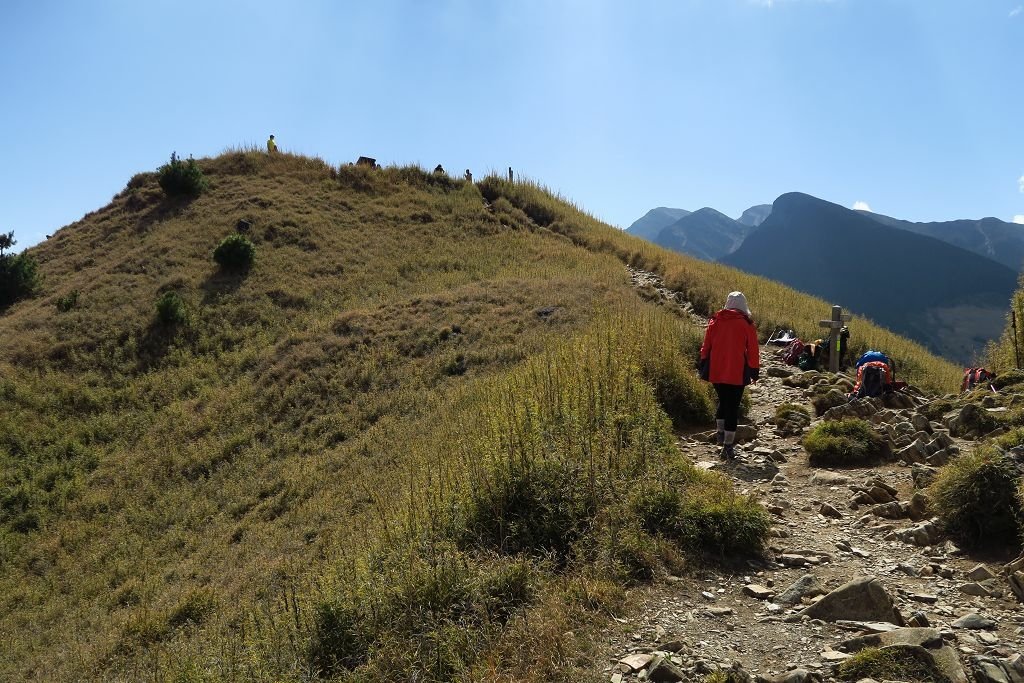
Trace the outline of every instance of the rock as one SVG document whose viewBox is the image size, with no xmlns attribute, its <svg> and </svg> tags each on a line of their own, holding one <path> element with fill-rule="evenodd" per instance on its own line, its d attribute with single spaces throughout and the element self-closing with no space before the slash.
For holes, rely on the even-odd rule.
<svg viewBox="0 0 1024 683">
<path fill-rule="evenodd" d="M 736 435 L 736 443 L 740 444 L 747 443 L 756 439 L 758 434 L 757 428 L 755 426 L 746 424 L 741 424 L 737 426 Z"/>
<path fill-rule="evenodd" d="M 923 603 L 928 604 L 935 604 L 938 600 L 938 596 L 932 594 L 920 593 L 910 594 L 909 598 L 914 601 Z"/>
<path fill-rule="evenodd" d="M 960 663 L 958 655 L 953 648 L 945 644 L 938 630 L 931 628 L 899 628 L 887 632 L 862 636 L 845 641 L 836 648 L 846 652 L 856 652 L 868 647 L 875 647 L 885 649 L 898 648 L 934 666 L 952 683 L 967 683 L 968 679 Z"/>
<path fill-rule="evenodd" d="M 916 412 L 911 419 L 913 426 L 919 431 L 923 431 L 932 435 L 933 429 L 930 422 L 926 416 Z"/>
<path fill-rule="evenodd" d="M 890 538 L 922 547 L 936 544 L 941 534 L 937 523 L 933 519 L 909 528 L 896 531 L 886 537 L 888 541 Z"/>
<path fill-rule="evenodd" d="M 984 564 L 978 564 L 967 573 L 967 576 L 973 581 L 981 581 L 995 578 L 996 574 Z"/>
<path fill-rule="evenodd" d="M 889 491 L 888 488 L 876 484 L 867 490 L 867 495 L 877 504 L 884 504 L 896 501 L 895 493 Z"/>
<path fill-rule="evenodd" d="M 661 657 L 656 657 L 647 673 L 647 680 L 656 683 L 678 683 L 687 679 L 685 672 L 670 661 Z"/>
<path fill-rule="evenodd" d="M 892 601 L 880 581 L 874 577 L 862 577 L 849 582 L 822 597 L 819 601 L 803 610 L 801 614 L 812 618 L 817 618 L 827 621 L 847 620 L 866 621 L 884 621 L 899 625 L 905 624 L 903 618 L 893 605 Z"/>
<path fill-rule="evenodd" d="M 850 483 L 850 477 L 844 474 L 833 472 L 826 470 L 816 470 L 810 479 L 812 483 L 825 486 L 844 486 Z"/>
<path fill-rule="evenodd" d="M 784 553 L 779 556 L 778 561 L 783 565 L 789 567 L 803 567 L 811 563 L 808 558 L 802 555 L 788 553 Z"/>
<path fill-rule="evenodd" d="M 820 683 L 824 679 L 818 674 L 801 668 L 797 668 L 775 676 L 758 676 L 755 680 L 759 683 Z"/>
<path fill-rule="evenodd" d="M 672 640 L 659 645 L 658 649 L 665 652 L 677 653 L 683 650 L 686 646 L 684 642 L 679 640 Z"/>
<path fill-rule="evenodd" d="M 1002 660 L 996 657 L 977 655 L 970 658 L 970 663 L 976 683 L 1024 683 L 1024 658 L 1019 654 L 1015 654 Z"/>
<path fill-rule="evenodd" d="M 991 597 L 992 593 L 986 586 L 978 582 L 974 582 L 970 583 L 964 584 L 958 588 L 961 592 L 967 595 L 982 597 Z"/>
<path fill-rule="evenodd" d="M 996 622 L 973 612 L 962 616 L 952 623 L 954 627 L 963 629 L 976 630 L 991 629 L 996 628 L 997 624 Z"/>
<path fill-rule="evenodd" d="M 813 597 L 826 594 L 827 592 L 825 588 L 813 574 L 805 574 L 798 579 L 788 587 L 776 598 L 776 602 L 787 605 L 798 604 L 806 597 Z"/>
<path fill-rule="evenodd" d="M 838 519 L 842 519 L 843 514 L 833 506 L 831 504 L 823 502 L 818 510 L 823 516 Z"/>
<path fill-rule="evenodd" d="M 919 522 L 924 520 L 931 516 L 930 500 L 927 495 L 917 490 L 913 495 L 906 509 L 907 514 L 914 522 Z"/>
<path fill-rule="evenodd" d="M 894 501 L 886 504 L 876 506 L 870 510 L 870 514 L 887 519 L 898 519 L 906 517 L 905 511 L 899 502 Z"/>
<path fill-rule="evenodd" d="M 841 406 L 846 407 L 850 401 L 849 397 L 844 393 L 836 389 L 830 389 L 825 395 L 817 397 L 813 402 L 816 414 L 820 417 L 830 413 L 832 409 Z M 845 414 L 840 416 L 838 412 L 835 414 L 830 414 L 825 418 L 833 420 L 850 416 Z"/>
<path fill-rule="evenodd" d="M 768 588 L 758 584 L 748 584 L 743 587 L 744 594 L 759 600 L 767 600 L 771 598 L 775 595 L 774 591 Z"/>
<path fill-rule="evenodd" d="M 789 368 L 781 367 L 772 365 L 765 370 L 768 377 L 785 378 L 790 377 L 795 374 L 794 370 Z"/>
<path fill-rule="evenodd" d="M 939 472 L 934 468 L 924 465 L 915 464 L 912 468 L 911 475 L 915 489 L 921 489 L 926 488 L 931 485 Z"/>
<path fill-rule="evenodd" d="M 646 667 L 655 657 L 653 654 L 638 653 L 630 655 L 619 660 L 619 663 L 623 664 L 629 667 L 631 671 L 638 671 Z"/>
<path fill-rule="evenodd" d="M 1011 590 L 1018 600 L 1024 603 L 1024 571 L 1017 571 L 1007 577 L 1008 583 Z"/>
</svg>

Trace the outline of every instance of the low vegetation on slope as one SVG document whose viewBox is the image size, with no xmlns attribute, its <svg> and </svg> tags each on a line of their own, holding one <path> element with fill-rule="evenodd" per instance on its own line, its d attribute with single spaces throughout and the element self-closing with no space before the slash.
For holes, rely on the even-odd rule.
<svg viewBox="0 0 1024 683">
<path fill-rule="evenodd" d="M 19 679 L 304 680 L 313 677 L 444 680 L 463 672 L 481 679 L 569 680 L 586 661 L 587 626 L 621 597 L 621 586 L 681 567 L 684 556 L 719 561 L 758 552 L 768 526 L 763 511 L 717 476 L 695 471 L 674 449 L 671 425 L 707 424 L 711 402 L 691 369 L 701 330 L 632 292 L 623 260 L 660 271 L 708 311 L 737 285 L 762 302 L 763 324 L 813 325 L 822 304 L 726 270 L 663 252 L 601 224 L 534 186 L 489 179 L 477 186 L 413 168 L 332 167 L 318 159 L 237 151 L 196 162 L 205 184 L 202 194 L 166 195 L 156 173 L 141 173 L 109 204 L 30 251 L 43 276 L 43 290 L 0 315 L 0 625 L 0 669 Z M 919 384 L 946 385 L 949 368 L 914 347 L 864 324 L 862 338 L 894 352 Z M 221 268 L 214 250 L 234 233 L 246 238 L 246 268 Z M 784 315 L 783 303 L 813 317 L 801 323 Z"/>
</svg>

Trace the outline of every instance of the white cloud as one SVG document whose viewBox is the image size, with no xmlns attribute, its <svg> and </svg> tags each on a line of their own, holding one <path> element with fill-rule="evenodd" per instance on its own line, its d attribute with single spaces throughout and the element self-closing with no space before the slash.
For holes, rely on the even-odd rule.
<svg viewBox="0 0 1024 683">
<path fill-rule="evenodd" d="M 868 203 L 861 201 L 856 201 L 853 205 L 853 210 L 862 211 L 866 211 L 871 212 L 872 210 Z"/>
<path fill-rule="evenodd" d="M 1012 222 L 1016 224 L 1020 224 L 1024 225 L 1024 215 L 1015 215 L 1012 220 Z"/>
<path fill-rule="evenodd" d="M 1024 10 L 1024 5 L 1019 5 L 1013 9 L 1009 13 L 1009 17 L 1014 17 L 1021 14 Z"/>
</svg>

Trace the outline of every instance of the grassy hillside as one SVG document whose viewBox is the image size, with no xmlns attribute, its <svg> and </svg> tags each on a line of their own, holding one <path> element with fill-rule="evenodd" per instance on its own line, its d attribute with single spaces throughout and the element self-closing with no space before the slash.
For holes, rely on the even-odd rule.
<svg viewBox="0 0 1024 683">
<path fill-rule="evenodd" d="M 42 293 L 0 314 L 0 671 L 12 680 L 288 681 L 333 676 L 348 680 L 426 680 L 571 680 L 587 659 L 588 630 L 614 608 L 624 586 L 700 558 L 730 558 L 757 552 L 767 525 L 764 512 L 718 477 L 695 471 L 674 448 L 672 427 L 707 423 L 711 403 L 690 369 L 701 331 L 631 289 L 624 261 L 659 271 L 707 312 L 735 287 L 746 291 L 763 329 L 785 322 L 810 335 L 828 306 L 765 281 L 659 249 L 598 222 L 538 187 L 490 178 L 475 186 L 411 168 L 334 168 L 317 159 L 239 151 L 199 161 L 211 188 L 195 200 L 165 198 L 153 173 L 140 174 L 110 203 L 31 250 L 44 277 Z M 960 373 L 911 344 L 865 323 L 855 325 L 855 340 L 891 351 L 915 381 L 930 388 L 951 388 Z M 257 248 L 251 272 L 232 275 L 219 272 L 210 254 L 240 223 Z M 154 303 L 168 291 L 182 296 L 187 320 L 176 326 L 159 322 Z M 76 290 L 70 310 L 57 309 Z"/>
</svg>

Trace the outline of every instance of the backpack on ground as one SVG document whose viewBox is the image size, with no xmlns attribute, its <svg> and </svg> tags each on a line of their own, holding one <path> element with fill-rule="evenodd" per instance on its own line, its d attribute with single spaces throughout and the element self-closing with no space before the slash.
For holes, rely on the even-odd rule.
<svg viewBox="0 0 1024 683">
<path fill-rule="evenodd" d="M 988 371 L 983 368 L 965 368 L 961 389 L 961 392 L 967 392 L 980 385 L 982 386 L 990 384 L 991 380 L 996 379 L 996 374 Z"/>
<path fill-rule="evenodd" d="M 783 354 L 783 361 L 788 365 L 797 365 L 800 357 L 805 347 L 804 343 L 800 339 L 796 339 L 787 346 Z"/>
<path fill-rule="evenodd" d="M 876 350 L 869 350 L 862 355 L 858 360 L 855 365 L 858 369 L 865 364 L 871 362 L 883 362 L 891 368 L 895 368 L 894 364 L 888 356 L 881 352 Z"/>
<path fill-rule="evenodd" d="M 881 396 L 888 391 L 892 390 L 893 379 L 890 365 L 881 361 L 870 361 L 863 364 L 858 371 L 858 380 L 853 392 L 854 398 L 868 398 Z"/>
</svg>

